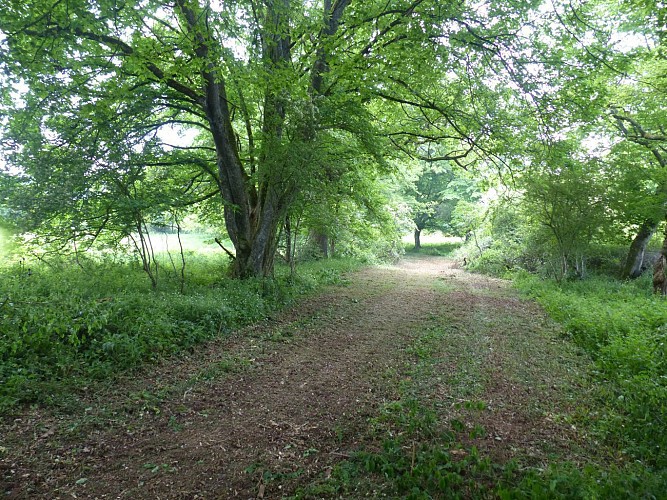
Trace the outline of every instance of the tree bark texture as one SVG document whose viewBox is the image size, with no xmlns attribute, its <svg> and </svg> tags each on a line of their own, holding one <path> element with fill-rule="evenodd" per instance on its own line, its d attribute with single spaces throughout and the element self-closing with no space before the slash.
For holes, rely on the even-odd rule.
<svg viewBox="0 0 667 500">
<path fill-rule="evenodd" d="M 257 185 L 252 182 L 239 155 L 238 142 L 233 127 L 225 81 L 216 62 L 219 57 L 214 51 L 215 42 L 207 22 L 205 12 L 197 11 L 183 0 L 177 0 L 178 5 L 188 23 L 188 27 L 196 44 L 195 53 L 203 61 L 208 61 L 202 69 L 202 80 L 204 84 L 204 98 L 200 101 L 208 122 L 215 147 L 221 196 L 224 204 L 225 224 L 236 253 L 233 266 L 233 275 L 240 278 L 268 276 L 272 274 L 277 242 L 277 230 L 284 218 L 293 195 L 294 186 L 277 186 L 277 181 L 269 163 L 271 148 L 280 143 L 285 115 L 283 98 L 271 89 L 267 89 L 264 101 L 264 120 L 262 129 L 265 139 Z M 263 49 L 265 65 L 269 71 L 290 61 L 290 36 L 280 27 L 287 24 L 285 17 L 289 11 L 289 0 L 277 0 L 267 4 L 264 20 L 266 33 Z"/>
</svg>

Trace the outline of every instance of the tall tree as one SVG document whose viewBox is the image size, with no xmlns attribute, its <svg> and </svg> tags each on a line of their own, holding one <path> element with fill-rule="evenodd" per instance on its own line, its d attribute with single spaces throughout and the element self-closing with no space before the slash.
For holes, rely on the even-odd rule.
<svg viewBox="0 0 667 500">
<path fill-rule="evenodd" d="M 433 163 L 421 161 L 413 174 L 414 178 L 409 181 L 404 191 L 411 210 L 411 217 L 414 224 L 414 243 L 416 251 L 421 248 L 421 236 L 423 230 L 436 230 L 452 232 L 452 216 L 459 200 L 472 201 L 478 198 L 475 187 L 475 183 L 461 175 L 461 171 L 457 167 L 439 162 Z"/>
<path fill-rule="evenodd" d="M 25 165 L 26 159 L 22 146 L 29 126 L 35 144 L 53 146 L 62 138 L 70 152 L 81 153 L 80 139 L 94 134 L 100 121 L 108 120 L 126 133 L 118 136 L 121 141 L 134 132 L 146 145 L 161 127 L 175 124 L 197 127 L 208 136 L 211 146 L 203 145 L 189 150 L 190 156 L 170 155 L 174 163 L 198 164 L 216 180 L 223 201 L 226 227 L 236 250 L 235 274 L 242 277 L 270 274 L 272 268 L 277 228 L 298 186 L 293 169 L 303 167 L 305 160 L 298 161 L 286 147 L 288 130 L 299 134 L 290 138 L 295 144 L 311 139 L 312 123 L 296 114 L 296 107 L 305 116 L 314 114 L 307 96 L 300 96 L 303 104 L 295 106 L 292 91 L 303 69 L 292 61 L 293 44 L 290 30 L 295 20 L 305 15 L 305 6 L 295 10 L 287 0 L 214 7 L 193 1 L 179 0 L 167 5 L 157 2 L 39 2 L 28 9 L 19 2 L 13 2 L 3 9 L 0 26 L 6 37 L 3 49 L 5 66 L 15 82 L 29 85 L 12 125 L 15 131 L 14 157 Z M 310 87 L 316 92 L 327 64 L 327 46 L 349 1 L 341 0 L 324 4 L 327 27 L 320 29 L 316 40 L 296 47 L 310 67 Z M 250 67 L 259 82 L 253 109 L 246 101 L 243 78 Z M 242 114 L 248 134 L 242 142 L 233 124 L 235 112 Z M 248 54 L 248 67 L 237 71 L 238 62 L 233 50 L 245 50 Z M 135 103 L 144 103 L 144 113 L 134 114 Z M 206 151 L 215 152 L 214 166 L 209 165 Z M 304 56 L 309 48 L 316 48 L 317 58 Z M 308 20 L 298 24 L 304 38 Z M 288 124 L 288 106 L 292 106 L 292 122 Z M 261 114 L 261 125 L 255 128 L 253 122 Z M 67 113 L 58 110 L 63 99 Z M 260 135 L 258 148 L 254 136 Z"/>
<path fill-rule="evenodd" d="M 491 2 L 484 8 L 465 2 L 444 4 L 435 0 L 291 2 L 287 0 L 243 0 L 221 3 L 192 0 L 159 1 L 77 0 L 38 0 L 28 4 L 11 0 L 0 10 L 0 59 L 8 84 L 3 89 L 2 105 L 9 118 L 11 159 L 31 178 L 50 169 L 36 160 L 39 150 L 63 149 L 87 175 L 99 167 L 89 157 L 131 138 L 133 163 L 202 169 L 211 184 L 206 194 L 220 192 L 226 228 L 235 248 L 234 274 L 241 277 L 269 275 L 272 271 L 278 229 L 300 189 L 304 178 L 319 176 L 336 181 L 330 167 L 316 158 L 323 135 L 358 138 L 360 147 L 379 159 L 383 135 L 408 155 L 413 138 L 452 145 L 442 158 L 464 164 L 469 153 L 498 154 L 486 141 L 504 111 L 493 93 L 498 85 L 491 75 L 521 67 L 509 63 L 523 39 L 515 35 L 533 18 L 527 13 L 540 2 Z M 202 134 L 197 144 L 167 144 L 162 132 L 168 126 L 194 128 Z M 104 140 L 95 141 L 98 127 L 107 130 Z M 51 180 L 57 184 L 61 172 L 51 171 Z M 24 145 L 31 141 L 32 158 Z"/>
</svg>

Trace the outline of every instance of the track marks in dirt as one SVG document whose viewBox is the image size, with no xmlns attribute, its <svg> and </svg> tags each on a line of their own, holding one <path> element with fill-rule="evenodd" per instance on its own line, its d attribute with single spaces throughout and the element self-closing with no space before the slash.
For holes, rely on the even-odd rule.
<svg viewBox="0 0 667 500">
<path fill-rule="evenodd" d="M 449 345 L 441 355 L 450 361 L 441 365 L 447 374 L 436 388 L 437 397 L 453 400 L 452 410 L 447 418 L 463 420 L 469 429 L 479 426 L 485 430 L 483 436 L 467 439 L 466 444 L 475 446 L 499 464 L 517 458 L 524 466 L 545 467 L 551 457 L 556 456 L 575 462 L 586 446 L 584 437 L 570 421 L 585 397 L 586 376 L 591 362 L 560 336 L 558 328 L 535 303 L 520 299 L 506 281 L 467 273 L 452 267 L 444 276 L 449 292 L 439 314 L 449 329 Z M 483 403 L 484 411 L 470 411 L 458 403 L 471 401 Z"/>
<path fill-rule="evenodd" d="M 383 400 L 383 386 L 377 382 L 388 368 L 399 363 L 404 349 L 421 320 L 437 305 L 438 296 L 427 279 L 399 268 L 370 268 L 356 274 L 349 287 L 333 289 L 302 304 L 273 323 L 252 328 L 227 342 L 215 342 L 200 351 L 201 361 L 192 355 L 186 363 L 175 361 L 174 366 L 164 365 L 149 379 L 131 383 L 135 394 L 140 387 L 144 393 L 169 393 L 168 397 L 145 409 L 108 433 L 96 426 L 80 437 L 73 447 L 95 451 L 70 457 L 69 463 L 56 470 L 44 468 L 44 460 L 63 462 L 64 449 L 57 444 L 48 445 L 13 466 L 34 478 L 31 489 L 15 488 L 17 496 L 70 496 L 108 498 L 138 498 L 253 497 L 260 491 L 271 497 L 281 492 L 272 490 L 273 483 L 264 484 L 267 477 L 290 477 L 299 482 L 321 472 L 355 446 L 357 431 Z M 169 371 L 185 377 L 200 373 L 226 356 L 231 349 L 239 359 L 253 359 L 251 368 L 187 387 L 183 392 L 168 388 L 180 382 Z M 277 331 L 280 342 L 271 341 Z"/>
<path fill-rule="evenodd" d="M 84 396 L 81 405 L 95 417 L 72 433 L 82 415 L 65 416 L 34 409 L 12 426 L 1 428 L 12 435 L 4 465 L 12 469 L 15 480 L 4 488 L 15 498 L 238 498 L 277 498 L 318 477 L 325 477 L 334 464 L 362 445 L 368 434 L 368 422 L 395 393 L 402 367 L 411 362 L 410 346 L 424 328 L 443 327 L 450 333 L 438 353 L 436 380 L 428 386 L 429 397 L 442 402 L 446 419 L 461 418 L 469 425 L 482 424 L 488 434 L 473 443 L 502 461 L 521 452 L 544 460 L 549 449 L 565 446 L 573 437 L 564 425 L 546 420 L 552 408 L 566 403 L 551 376 L 539 383 L 549 361 L 548 346 L 557 342 L 552 326 L 545 329 L 544 315 L 533 305 L 518 299 L 503 281 L 473 275 L 454 268 L 453 262 L 442 258 L 408 258 L 396 266 L 366 269 L 353 274 L 347 286 L 332 288 L 268 322 L 250 327 L 227 339 L 210 342 L 187 357 L 167 361 L 135 380 L 128 380 L 108 394 Z M 461 411 L 456 403 L 467 399 L 483 400 L 488 410 L 474 413 Z M 27 422 L 39 422 L 52 433 L 43 438 L 30 433 Z"/>
</svg>

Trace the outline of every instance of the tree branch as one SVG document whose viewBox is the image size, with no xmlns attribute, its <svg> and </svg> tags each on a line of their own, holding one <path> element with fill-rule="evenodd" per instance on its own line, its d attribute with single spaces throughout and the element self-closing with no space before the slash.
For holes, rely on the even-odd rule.
<svg viewBox="0 0 667 500">
<path fill-rule="evenodd" d="M 80 28 L 70 28 L 59 26 L 53 26 L 44 32 L 28 29 L 22 31 L 26 34 L 40 38 L 47 38 L 51 35 L 60 35 L 64 33 L 70 34 L 106 45 L 120 50 L 123 55 L 128 56 L 132 56 L 136 55 L 135 49 L 127 43 L 117 38 L 104 34 L 88 32 Z M 196 91 L 172 78 L 167 78 L 164 71 L 151 61 L 144 61 L 145 66 L 158 80 L 162 81 L 171 88 L 189 97 L 198 103 L 202 103 L 202 96 Z"/>
<path fill-rule="evenodd" d="M 223 245 L 220 239 L 216 237 L 214 240 L 227 254 L 232 260 L 236 259 L 236 256 Z"/>
<path fill-rule="evenodd" d="M 415 0 L 407 9 L 397 12 L 401 15 L 395 19 L 381 31 L 374 36 L 364 48 L 360 51 L 360 55 L 364 56 L 368 55 L 377 42 L 394 28 L 401 23 L 403 19 L 411 15 L 415 10 L 424 0 Z"/>
</svg>

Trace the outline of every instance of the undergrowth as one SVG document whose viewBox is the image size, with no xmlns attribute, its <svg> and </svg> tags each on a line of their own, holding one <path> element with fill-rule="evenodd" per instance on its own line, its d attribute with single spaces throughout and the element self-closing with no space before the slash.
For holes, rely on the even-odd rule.
<svg viewBox="0 0 667 500">
<path fill-rule="evenodd" d="M 664 298 L 651 294 L 650 275 L 631 282 L 624 282 L 608 277 L 594 276 L 585 280 L 567 281 L 560 284 L 527 274 L 515 276 L 515 283 L 522 292 L 536 299 L 556 321 L 562 324 L 566 335 L 594 358 L 597 401 L 594 406 L 598 409 L 590 417 L 588 424 L 595 439 L 613 451 L 618 467 L 608 472 L 597 469 L 565 471 L 573 483 L 585 483 L 602 499 L 614 487 L 618 493 L 642 496 L 658 498 L 667 494 L 667 346 L 667 303 Z"/>
<path fill-rule="evenodd" d="M 85 386 L 96 380 L 103 380 L 186 349 L 207 339 L 226 334 L 236 328 L 264 318 L 288 304 L 295 298 L 324 284 L 341 283 L 343 273 L 356 265 L 352 260 L 330 260 L 319 263 L 308 263 L 299 267 L 297 276 L 291 276 L 287 269 L 278 268 L 274 280 L 225 280 L 225 260 L 211 256 L 190 255 L 188 261 L 186 287 L 181 294 L 179 276 L 163 273 L 158 290 L 153 291 L 143 272 L 132 262 L 86 261 L 83 269 L 65 263 L 28 266 L 20 262 L 0 268 L 0 415 L 23 403 L 57 403 L 64 392 Z"/>
</svg>

